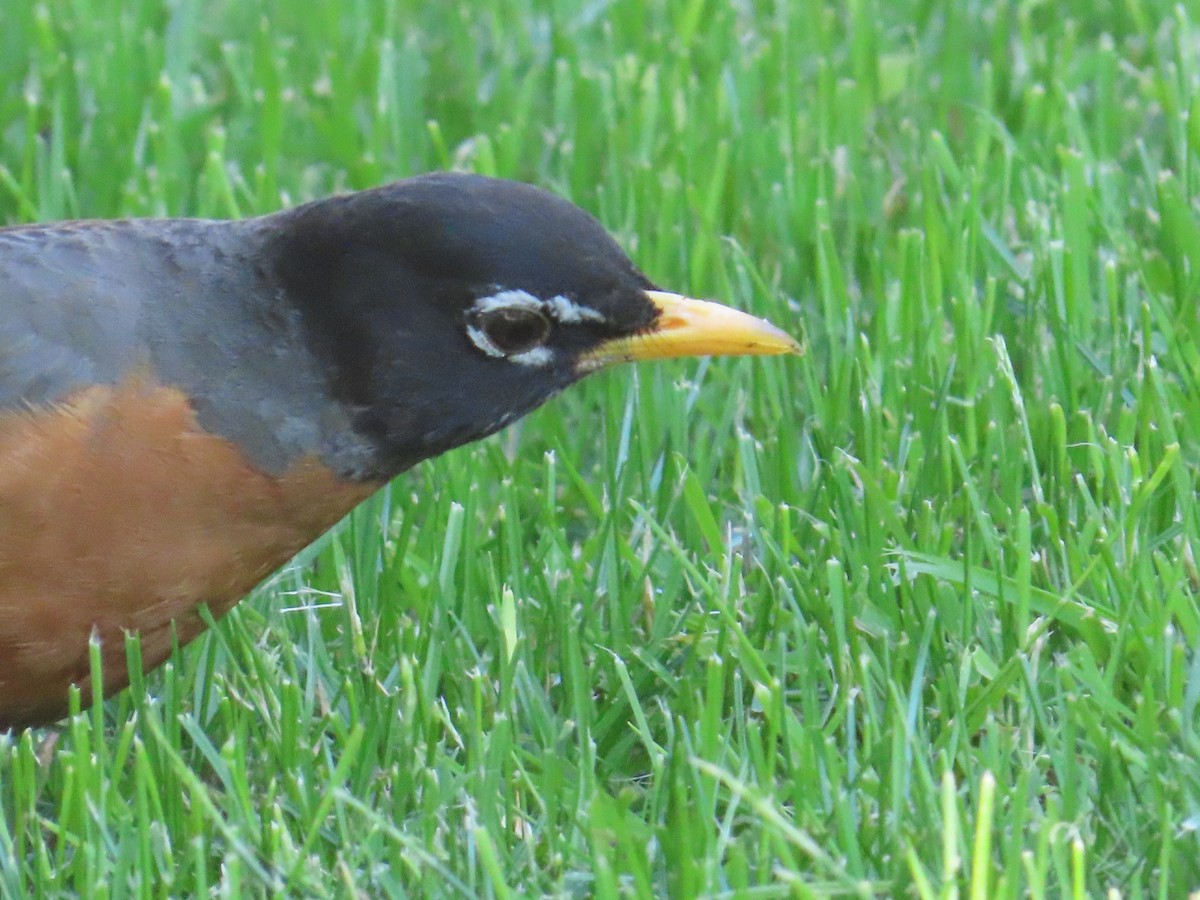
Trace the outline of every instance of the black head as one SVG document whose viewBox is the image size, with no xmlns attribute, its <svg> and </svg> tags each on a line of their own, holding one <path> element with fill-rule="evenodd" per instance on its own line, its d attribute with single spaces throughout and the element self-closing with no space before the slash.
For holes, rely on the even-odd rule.
<svg viewBox="0 0 1200 900">
<path fill-rule="evenodd" d="M 441 173 L 414 178 L 375 189 L 319 201 L 270 217 L 276 278 L 300 312 L 309 344 L 328 369 L 331 394 L 350 411 L 355 430 L 378 449 L 376 471 L 358 474 L 386 478 L 419 461 L 492 432 L 526 413 L 607 360 L 672 353 L 631 351 L 629 341 L 658 330 L 664 312 L 652 285 L 593 217 L 561 198 L 533 186 L 474 175 Z"/>
</svg>

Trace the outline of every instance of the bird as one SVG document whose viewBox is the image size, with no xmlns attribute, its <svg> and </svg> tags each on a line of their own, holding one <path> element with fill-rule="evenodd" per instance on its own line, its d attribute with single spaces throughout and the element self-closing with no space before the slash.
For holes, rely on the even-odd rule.
<svg viewBox="0 0 1200 900">
<path fill-rule="evenodd" d="M 801 345 L 784 331 L 745 312 L 656 288 L 594 216 L 554 193 L 530 184 L 466 173 L 433 172 L 244 219 L 158 218 L 67 221 L 0 227 L 0 731 L 50 724 L 66 716 L 72 684 L 87 704 L 92 694 L 89 641 L 99 641 L 104 697 L 128 686 L 125 635 L 138 635 L 147 672 L 205 629 L 204 606 L 219 619 L 268 576 L 398 474 L 429 458 L 496 432 L 579 380 L 616 363 L 684 356 L 800 353 Z"/>
</svg>

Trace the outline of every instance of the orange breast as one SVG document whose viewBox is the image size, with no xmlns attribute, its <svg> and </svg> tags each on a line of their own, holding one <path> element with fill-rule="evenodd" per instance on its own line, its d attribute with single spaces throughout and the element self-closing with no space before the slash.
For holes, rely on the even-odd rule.
<svg viewBox="0 0 1200 900">
<path fill-rule="evenodd" d="M 84 698 L 91 697 L 87 640 L 95 629 L 102 643 L 106 695 L 127 684 L 123 632 L 139 632 L 146 668 L 157 666 L 170 653 L 173 621 L 180 643 L 190 641 L 204 629 L 196 607 L 206 602 L 214 616 L 223 615 L 253 587 L 380 486 L 343 481 L 315 460 L 296 465 L 281 477 L 272 477 L 250 466 L 234 444 L 201 430 L 184 395 L 173 389 L 138 381 L 118 388 L 90 388 L 58 407 L 0 417 L 0 728 L 51 721 L 64 713 L 70 684 L 80 684 Z"/>
</svg>

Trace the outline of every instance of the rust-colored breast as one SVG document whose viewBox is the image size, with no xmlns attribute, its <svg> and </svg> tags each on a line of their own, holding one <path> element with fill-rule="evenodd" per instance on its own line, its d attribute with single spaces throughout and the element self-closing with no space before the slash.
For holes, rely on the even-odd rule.
<svg viewBox="0 0 1200 900">
<path fill-rule="evenodd" d="M 233 443 L 199 429 L 186 397 L 176 390 L 138 381 L 118 388 L 96 387 L 55 408 L 0 417 L 0 728 L 53 721 L 64 713 L 70 684 L 75 683 L 90 697 L 88 639 L 94 628 L 102 642 L 106 695 L 127 683 L 123 632 L 139 632 L 146 668 L 157 666 L 170 653 L 172 621 L 182 643 L 204 630 L 196 608 L 206 602 L 215 617 L 224 614 L 253 587 L 380 486 L 346 482 L 315 461 L 296 465 L 280 478 L 272 477 L 249 465 Z"/>
</svg>

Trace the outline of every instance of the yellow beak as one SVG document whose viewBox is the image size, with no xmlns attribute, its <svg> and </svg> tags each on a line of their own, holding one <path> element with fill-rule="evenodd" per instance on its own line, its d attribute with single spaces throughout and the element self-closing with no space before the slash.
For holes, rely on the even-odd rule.
<svg viewBox="0 0 1200 900">
<path fill-rule="evenodd" d="M 590 371 L 618 362 L 710 355 L 771 355 L 803 352 L 801 345 L 793 338 L 767 321 L 719 304 L 661 291 L 646 291 L 647 296 L 660 313 L 649 331 L 636 335 L 607 341 L 588 353 L 580 362 L 580 368 Z"/>
</svg>

